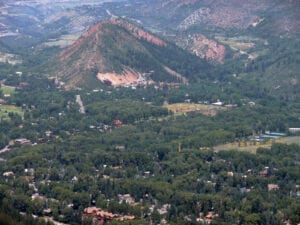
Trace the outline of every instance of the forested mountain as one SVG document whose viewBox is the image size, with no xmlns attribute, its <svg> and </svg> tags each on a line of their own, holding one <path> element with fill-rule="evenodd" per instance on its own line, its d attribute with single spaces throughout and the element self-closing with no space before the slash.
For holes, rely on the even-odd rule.
<svg viewBox="0 0 300 225">
<path fill-rule="evenodd" d="M 187 84 L 190 79 L 196 80 L 197 76 L 208 76 L 205 72 L 209 71 L 211 66 L 207 63 L 188 53 L 173 44 L 165 41 L 135 25 L 123 19 L 119 18 L 101 22 L 92 26 L 77 40 L 73 44 L 62 51 L 58 58 L 54 63 L 56 67 L 52 75 L 57 76 L 67 83 L 67 87 L 82 86 L 87 86 L 91 83 L 95 82 L 98 76 L 99 81 L 105 82 L 106 81 L 114 85 L 118 86 L 132 83 L 142 79 L 147 83 L 160 82 L 171 82 Z"/>
<path fill-rule="evenodd" d="M 137 8 L 135 16 L 139 16 L 144 17 L 142 21 L 149 20 L 156 20 L 161 24 L 171 29 L 182 30 L 189 30 L 193 32 L 197 29 L 203 31 L 207 29 L 214 32 L 225 31 L 229 29 L 244 30 L 250 28 L 263 29 L 270 34 L 295 35 L 299 34 L 299 2 L 295 0 L 287 1 L 273 0 L 264 0 L 260 1 L 256 0 L 248 1 L 228 0 L 171 0 L 163 1 L 158 0 L 154 1 L 146 1 L 143 3 L 136 1 L 143 6 Z"/>
<path fill-rule="evenodd" d="M 232 75 L 238 77 L 238 82 L 254 85 L 280 98 L 296 98 L 299 87 L 299 60 L 297 51 L 299 44 L 299 1 L 237 1 L 233 0 L 227 1 L 199 1 L 195 0 L 189 1 L 145 1 L 133 0 L 131 1 L 93 3 L 88 1 L 83 4 L 77 1 L 51 2 L 31 1 L 6 1 L 1 8 L 2 13 L 0 17 L 1 25 L 0 50 L 3 55 L 0 60 L 15 63 L 24 61 L 33 70 L 54 76 L 53 69 L 57 68 L 58 78 L 62 75 L 58 70 L 66 70 L 65 79 L 72 73 L 77 74 L 80 64 L 71 67 L 67 65 L 61 67 L 57 66 L 66 62 L 59 62 L 55 65 L 47 63 L 48 59 L 58 55 L 61 50 L 56 47 L 66 47 L 72 44 L 92 26 L 108 18 L 125 17 L 127 21 L 134 24 L 166 42 L 171 42 L 201 58 L 199 67 L 199 60 L 188 56 L 169 43 L 166 49 L 146 42 L 140 39 L 136 43 L 135 36 L 131 41 L 131 46 L 139 46 L 139 54 L 147 55 L 146 59 L 151 63 L 138 64 L 135 56 L 123 46 L 124 52 L 120 52 L 121 46 L 110 51 L 107 58 L 102 51 L 102 58 L 97 66 L 86 63 L 89 67 L 83 69 L 85 76 L 82 86 L 94 86 L 98 83 L 96 76 L 98 72 L 114 72 L 114 75 L 124 71 L 121 65 L 130 64 L 125 73 L 132 75 L 130 79 L 136 79 L 140 73 L 147 73 L 156 69 L 152 81 L 179 81 L 180 74 L 190 80 L 202 81 L 205 76 L 213 81 L 223 79 L 231 80 Z M 74 75 L 73 85 L 82 79 L 79 75 Z M 124 61 L 124 53 L 131 56 L 130 60 Z M 119 41 L 123 44 L 122 37 L 117 35 Z M 208 61 L 213 67 L 206 64 L 204 60 Z M 179 66 L 188 62 L 189 66 Z M 86 62 L 78 57 L 78 61 Z M 168 66 L 167 72 L 163 67 Z M 106 57 L 108 62 L 103 62 Z"/>
</svg>

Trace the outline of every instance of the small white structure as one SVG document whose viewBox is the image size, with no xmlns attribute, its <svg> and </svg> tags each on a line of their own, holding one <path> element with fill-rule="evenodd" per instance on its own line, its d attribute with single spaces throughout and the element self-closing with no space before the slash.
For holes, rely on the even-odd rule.
<svg viewBox="0 0 300 225">
<path fill-rule="evenodd" d="M 11 171 L 7 171 L 9 172 L 4 172 L 3 175 L 5 177 L 9 177 L 14 176 L 14 173 Z"/>
<path fill-rule="evenodd" d="M 288 131 L 289 129 L 289 133 L 293 134 L 300 133 L 300 128 L 289 128 Z"/>
<path fill-rule="evenodd" d="M 133 204 L 135 201 L 133 197 L 132 198 L 130 194 L 123 194 L 125 195 L 118 194 L 119 203 L 122 204 L 120 203 L 124 202 L 128 204 Z"/>
<path fill-rule="evenodd" d="M 18 138 L 20 139 L 15 139 L 15 143 L 21 145 L 31 145 L 31 141 L 25 138 Z"/>
<path fill-rule="evenodd" d="M 223 104 L 224 103 L 218 100 L 217 102 L 213 103 L 212 104 L 212 105 L 217 106 L 222 106 Z"/>
<path fill-rule="evenodd" d="M 161 208 L 157 210 L 160 215 L 164 215 L 167 214 L 168 210 L 172 207 L 171 206 L 170 204 L 164 204 Z"/>
</svg>

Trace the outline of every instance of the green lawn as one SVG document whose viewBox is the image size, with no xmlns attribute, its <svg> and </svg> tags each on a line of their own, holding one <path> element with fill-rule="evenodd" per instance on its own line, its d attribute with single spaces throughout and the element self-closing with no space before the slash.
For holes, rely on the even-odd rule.
<svg viewBox="0 0 300 225">
<path fill-rule="evenodd" d="M 0 88 L 3 93 L 4 94 L 8 94 L 13 95 L 15 92 L 15 87 L 11 86 L 2 85 Z"/>
<path fill-rule="evenodd" d="M 19 114 L 22 118 L 24 114 L 21 108 L 15 106 L 9 105 L 0 105 L 0 120 L 8 120 L 9 118 L 8 113 L 11 112 L 18 114 Z"/>
<path fill-rule="evenodd" d="M 254 143 L 250 141 L 244 141 L 246 142 L 241 141 L 239 144 L 239 142 L 235 142 L 224 144 L 219 145 L 214 147 L 215 150 L 233 150 L 244 151 L 254 153 L 256 153 L 257 148 L 261 147 L 266 148 L 270 148 L 273 142 L 269 141 L 265 143 Z"/>
<path fill-rule="evenodd" d="M 285 137 L 274 140 L 270 140 L 263 143 L 258 143 L 254 144 L 253 142 L 249 141 L 234 142 L 232 143 L 222 144 L 214 147 L 214 149 L 219 150 L 232 150 L 245 151 L 249 152 L 254 153 L 256 152 L 257 148 L 263 147 L 264 148 L 271 148 L 272 144 L 275 143 L 294 144 L 300 144 L 300 136 L 288 136 L 290 137 Z"/>
<path fill-rule="evenodd" d="M 300 145 L 300 136 L 291 136 L 289 137 L 285 137 L 281 139 L 283 142 L 283 143 L 290 144 L 296 144 Z"/>
<path fill-rule="evenodd" d="M 197 112 L 202 114 L 205 115 L 214 116 L 216 115 L 218 111 L 222 111 L 226 110 L 226 108 L 221 106 L 207 105 L 203 104 L 189 103 L 177 103 L 173 104 L 170 104 L 164 105 L 164 107 L 171 111 L 176 115 L 182 115 L 185 113 L 193 112 Z"/>
</svg>

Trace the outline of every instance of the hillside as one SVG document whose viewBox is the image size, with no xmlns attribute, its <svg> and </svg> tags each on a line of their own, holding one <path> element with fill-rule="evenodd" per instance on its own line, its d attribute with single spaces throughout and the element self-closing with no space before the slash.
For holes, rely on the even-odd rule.
<svg viewBox="0 0 300 225">
<path fill-rule="evenodd" d="M 219 31 L 229 29 L 238 29 L 242 30 L 250 28 L 256 28 L 258 29 L 262 27 L 274 34 L 296 35 L 299 34 L 300 10 L 299 1 L 295 0 L 288 1 L 258 0 L 247 1 L 231 0 L 169 0 L 165 1 L 155 1 L 152 10 L 145 11 L 160 18 L 160 21 L 173 26 L 172 29 L 181 30 L 195 29 L 195 27 L 201 30 L 212 30 L 216 29 Z M 150 5 L 148 2 L 144 4 Z"/>
<path fill-rule="evenodd" d="M 216 41 L 209 39 L 203 35 L 199 34 L 194 34 L 192 35 L 179 35 L 175 37 L 175 43 L 179 46 L 189 51 L 199 57 L 199 58 L 208 60 L 214 62 L 224 63 L 226 54 L 226 50 L 225 46 L 221 44 Z"/>
<path fill-rule="evenodd" d="M 286 1 L 277 1 L 265 0 L 261 1 L 213 0 L 148 0 L 142 1 L 137 0 L 133 1 L 95 3 L 87 2 L 83 3 L 70 1 L 48 3 L 39 1 L 7 1 L 1 6 L 0 25 L 0 48 L 2 56 L 0 61 L 6 62 L 7 56 L 14 56 L 9 58 L 8 62 L 21 62 L 32 71 L 52 75 L 66 81 L 68 86 L 74 86 L 78 83 L 84 86 L 99 86 L 99 78 L 103 83 L 110 77 L 110 83 L 126 85 L 134 80 L 153 82 L 163 81 L 170 83 L 194 83 L 206 79 L 210 81 L 233 80 L 246 86 L 254 86 L 280 97 L 285 96 L 288 92 L 288 98 L 298 96 L 297 92 L 299 83 L 297 48 L 299 44 L 297 37 L 299 33 L 299 2 L 294 0 Z M 46 61 L 58 52 L 60 48 L 68 46 L 76 40 L 92 24 L 97 25 L 96 21 L 112 18 L 121 17 L 126 19 L 127 23 L 112 24 L 113 19 L 106 21 L 101 28 L 99 43 L 92 46 L 88 41 L 83 41 L 81 47 L 73 45 L 62 53 L 68 55 L 68 60 L 56 55 L 57 60 L 48 67 L 43 67 Z M 151 37 L 162 36 L 167 46 L 157 45 L 146 39 L 134 35 L 134 28 L 126 25 L 132 23 L 151 31 Z M 192 53 L 194 57 L 179 49 L 175 45 Z M 276 63 L 284 58 L 284 62 Z M 87 50 L 93 48 L 98 50 Z M 212 65 L 207 65 L 207 61 Z"/>
<path fill-rule="evenodd" d="M 189 65 L 195 71 L 204 71 L 209 69 L 209 65 L 205 62 L 201 62 L 198 58 L 191 55 L 172 44 L 168 43 L 152 34 L 133 24 L 123 19 L 113 19 L 103 21 L 92 26 L 77 40 L 70 46 L 64 49 L 55 62 L 56 66 L 52 75 L 56 76 L 66 82 L 67 89 L 76 86 L 87 86 L 95 82 L 96 78 L 103 83 L 114 86 L 123 86 L 133 84 L 140 84 L 144 85 L 156 82 L 177 83 L 183 83 L 187 84 L 190 78 L 194 78 L 191 71 L 184 69 L 185 65 Z"/>
</svg>

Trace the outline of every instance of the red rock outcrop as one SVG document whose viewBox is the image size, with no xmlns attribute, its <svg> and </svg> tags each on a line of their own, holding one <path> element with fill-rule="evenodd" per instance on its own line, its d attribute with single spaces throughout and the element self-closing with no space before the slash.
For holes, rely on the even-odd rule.
<svg viewBox="0 0 300 225">
<path fill-rule="evenodd" d="M 137 38 L 146 40 L 146 41 L 159 46 L 167 46 L 166 42 L 157 37 L 130 23 L 125 20 L 117 18 L 118 19 L 112 19 L 111 18 L 110 23 L 117 25 L 118 25 L 124 28 Z"/>
<path fill-rule="evenodd" d="M 199 34 L 194 34 L 196 35 L 183 36 L 177 39 L 176 41 L 177 45 L 178 45 L 183 48 L 188 50 L 199 57 L 199 58 L 220 62 L 218 63 L 223 63 L 225 59 L 226 51 L 225 47 L 222 45 L 213 40 L 209 39 L 203 35 Z"/>
<path fill-rule="evenodd" d="M 159 46 L 167 46 L 166 42 L 155 36 L 134 25 L 123 19 L 118 18 L 114 18 L 109 20 L 103 21 L 89 27 L 87 31 L 81 35 L 82 36 L 78 39 L 70 46 L 64 51 L 60 57 L 60 60 L 63 61 L 67 59 L 73 55 L 77 49 L 81 46 L 84 41 L 91 37 L 92 41 L 89 42 L 89 45 L 94 45 L 95 47 L 100 44 L 99 43 L 99 32 L 104 25 L 107 24 L 111 24 L 119 26 L 124 28 L 138 39 L 142 39 L 146 40 L 146 41 Z"/>
</svg>

